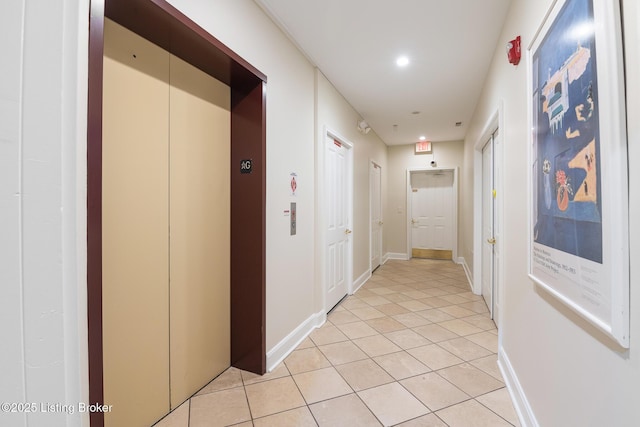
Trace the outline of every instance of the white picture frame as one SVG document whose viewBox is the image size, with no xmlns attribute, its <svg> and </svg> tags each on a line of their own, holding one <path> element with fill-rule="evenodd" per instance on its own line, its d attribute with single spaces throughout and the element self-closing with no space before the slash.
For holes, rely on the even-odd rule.
<svg viewBox="0 0 640 427">
<path fill-rule="evenodd" d="M 623 348 L 629 348 L 629 253 L 628 230 L 628 175 L 621 20 L 618 1 L 602 0 L 555 0 L 527 50 L 529 129 L 529 277 L 539 286 L 596 327 Z"/>
</svg>

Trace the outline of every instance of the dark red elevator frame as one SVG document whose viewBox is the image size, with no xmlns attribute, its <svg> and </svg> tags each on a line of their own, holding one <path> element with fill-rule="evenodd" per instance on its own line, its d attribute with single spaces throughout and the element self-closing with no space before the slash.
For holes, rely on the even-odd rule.
<svg viewBox="0 0 640 427">
<path fill-rule="evenodd" d="M 103 404 L 102 281 L 102 110 L 104 19 L 109 18 L 230 86 L 231 91 L 231 362 L 234 367 L 262 374 L 266 371 L 265 314 L 266 142 L 266 76 L 175 8 L 163 0 L 91 0 L 90 7 L 87 155 L 87 252 L 88 343 L 89 355 L 89 398 L 91 403 Z M 91 427 L 104 427 L 104 414 L 95 411 L 91 416 Z M 240 172 L 241 161 L 252 159 L 253 171 L 247 175 Z"/>
</svg>

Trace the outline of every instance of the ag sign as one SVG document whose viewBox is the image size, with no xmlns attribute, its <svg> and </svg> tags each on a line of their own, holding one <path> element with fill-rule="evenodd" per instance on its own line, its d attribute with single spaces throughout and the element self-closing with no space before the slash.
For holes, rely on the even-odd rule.
<svg viewBox="0 0 640 427">
<path fill-rule="evenodd" d="M 241 160 L 240 171 L 243 174 L 248 174 L 252 172 L 252 160 L 250 159 L 244 159 L 246 160 Z"/>
</svg>

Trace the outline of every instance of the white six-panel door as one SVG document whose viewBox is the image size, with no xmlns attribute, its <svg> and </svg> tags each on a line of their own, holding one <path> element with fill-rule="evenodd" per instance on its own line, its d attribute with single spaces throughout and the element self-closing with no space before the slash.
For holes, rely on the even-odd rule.
<svg viewBox="0 0 640 427">
<path fill-rule="evenodd" d="M 493 263 L 494 235 L 493 231 L 494 225 L 494 202 L 493 191 L 494 187 L 493 176 L 493 140 L 491 139 L 485 146 L 482 151 L 482 295 L 491 313 L 493 313 L 493 304 L 494 274 Z"/>
<path fill-rule="evenodd" d="M 496 161 L 500 148 L 499 133 L 497 129 L 483 148 L 482 153 L 482 260 L 481 272 L 482 295 L 496 324 L 498 323 L 500 299 L 499 285 L 500 247 L 499 243 L 500 237 L 500 220 L 496 201 L 499 196 L 496 191 L 499 185 L 500 175 L 500 162 Z"/>
<path fill-rule="evenodd" d="M 325 202 L 326 246 L 325 253 L 326 275 L 326 302 L 325 307 L 328 312 L 333 307 L 348 293 L 348 278 L 349 242 L 352 231 L 350 227 L 348 191 L 349 166 L 348 155 L 349 148 L 328 134 L 325 139 Z"/>
<path fill-rule="evenodd" d="M 482 295 L 497 327 L 499 318 L 501 298 L 501 228 L 503 205 L 501 201 L 502 193 L 502 140 L 498 124 L 502 122 L 502 107 L 500 107 L 485 126 L 485 130 L 481 136 L 474 145 L 474 201 L 474 252 L 473 261 L 474 265 L 473 286 L 473 292 Z"/>
<path fill-rule="evenodd" d="M 454 198 L 453 184 L 454 182 L 453 171 L 446 170 L 433 172 L 417 172 L 411 174 L 412 198 L 411 204 L 412 214 L 412 248 L 419 249 L 453 250 Z"/>
</svg>

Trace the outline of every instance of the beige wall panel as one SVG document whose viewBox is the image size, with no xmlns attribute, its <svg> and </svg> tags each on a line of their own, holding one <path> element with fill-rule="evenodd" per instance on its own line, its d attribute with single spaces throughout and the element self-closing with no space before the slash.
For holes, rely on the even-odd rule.
<svg viewBox="0 0 640 427">
<path fill-rule="evenodd" d="M 107 19 L 105 26 L 103 139 L 103 304 L 104 392 L 105 404 L 113 405 L 113 411 L 105 414 L 105 424 L 109 427 L 150 425 L 169 411 L 168 255 L 168 94 L 169 54 Z"/>
<path fill-rule="evenodd" d="M 170 181 L 170 319 L 171 341 L 171 399 L 173 409 L 230 365 L 230 88 L 181 60 L 171 56 Z"/>
</svg>

